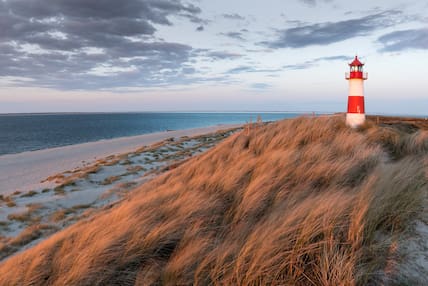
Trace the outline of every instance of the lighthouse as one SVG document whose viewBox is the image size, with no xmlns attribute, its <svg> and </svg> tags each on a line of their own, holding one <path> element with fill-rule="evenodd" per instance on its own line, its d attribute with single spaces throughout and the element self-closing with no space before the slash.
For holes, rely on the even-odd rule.
<svg viewBox="0 0 428 286">
<path fill-rule="evenodd" d="M 363 85 L 365 80 L 367 80 L 367 73 L 363 73 L 363 68 L 364 64 L 360 62 L 356 55 L 355 58 L 349 65 L 351 71 L 346 73 L 346 78 L 349 82 L 348 108 L 346 118 L 346 124 L 353 128 L 357 127 L 361 125 L 365 122 L 365 115 L 364 92 Z"/>
</svg>

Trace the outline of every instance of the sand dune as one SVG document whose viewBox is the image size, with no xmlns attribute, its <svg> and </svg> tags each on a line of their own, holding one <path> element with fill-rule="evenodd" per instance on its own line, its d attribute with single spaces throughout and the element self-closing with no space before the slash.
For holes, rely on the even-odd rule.
<svg viewBox="0 0 428 286">
<path fill-rule="evenodd" d="M 7 285 L 303 285 L 427 285 L 426 220 L 426 205 L 428 181 L 428 131 L 401 125 L 368 123 L 356 130 L 345 127 L 343 116 L 318 118 L 298 118 L 245 130 L 232 136 L 206 153 L 137 188 L 121 203 L 58 233 L 34 247 L 12 257 L 0 264 L 0 284 Z"/>
</svg>

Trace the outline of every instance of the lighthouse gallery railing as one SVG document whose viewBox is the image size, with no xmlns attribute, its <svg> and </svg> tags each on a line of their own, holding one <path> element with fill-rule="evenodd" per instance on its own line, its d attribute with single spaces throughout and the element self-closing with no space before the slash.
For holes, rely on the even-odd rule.
<svg viewBox="0 0 428 286">
<path fill-rule="evenodd" d="M 361 73 L 363 72 L 355 72 L 349 73 L 351 72 L 346 72 L 345 74 L 345 78 L 348 80 L 352 78 L 361 78 L 365 80 L 369 79 L 368 78 L 368 74 L 367 72 Z M 353 75 L 351 78 L 351 74 Z"/>
</svg>

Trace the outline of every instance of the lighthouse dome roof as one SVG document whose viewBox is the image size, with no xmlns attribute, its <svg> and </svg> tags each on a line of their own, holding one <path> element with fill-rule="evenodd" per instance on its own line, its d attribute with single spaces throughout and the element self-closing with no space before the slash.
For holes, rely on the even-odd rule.
<svg viewBox="0 0 428 286">
<path fill-rule="evenodd" d="M 348 65 L 353 66 L 363 66 L 364 64 L 359 61 L 358 56 L 355 56 L 355 59 Z"/>
</svg>

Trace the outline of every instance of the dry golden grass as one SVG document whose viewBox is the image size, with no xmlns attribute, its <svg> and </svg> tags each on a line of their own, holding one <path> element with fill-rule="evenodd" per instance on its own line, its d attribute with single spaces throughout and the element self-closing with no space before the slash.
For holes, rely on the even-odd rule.
<svg viewBox="0 0 428 286">
<path fill-rule="evenodd" d="M 345 127 L 343 116 L 319 118 L 300 118 L 252 128 L 235 135 L 205 154 L 194 158 L 170 172 L 140 187 L 122 203 L 68 228 L 28 250 L 11 257 L 0 265 L 0 285 L 367 285 L 380 284 L 387 279 L 393 279 L 396 242 L 402 232 L 407 231 L 410 221 L 420 211 L 423 192 L 427 192 L 427 177 L 422 155 L 428 152 L 428 137 L 424 131 L 409 133 L 397 129 L 369 124 L 358 130 Z"/>
<path fill-rule="evenodd" d="M 2 195 L 0 195 L 0 203 L 4 202 L 7 205 L 5 206 L 11 207 L 15 207 L 16 205 L 16 204 L 12 196 L 6 196 L 6 197 Z"/>
<path fill-rule="evenodd" d="M 13 246 L 22 246 L 26 245 L 30 242 L 41 237 L 43 233 L 42 231 L 51 228 L 51 226 L 39 224 L 35 224 L 28 227 L 21 232 L 18 236 L 11 239 L 10 244 Z"/>
<path fill-rule="evenodd" d="M 12 220 L 22 222 L 27 222 L 31 220 L 31 216 L 29 212 L 27 210 L 26 212 L 14 213 L 10 214 L 7 216 L 8 220 Z"/>
<path fill-rule="evenodd" d="M 126 175 L 137 174 L 142 171 L 146 171 L 147 170 L 143 167 L 138 165 L 136 166 L 132 166 L 127 168 L 126 171 L 129 173 L 126 173 Z"/>
<path fill-rule="evenodd" d="M 35 240 L 40 238 L 44 234 L 48 231 L 54 229 L 51 226 L 42 224 L 34 224 L 27 227 L 20 233 L 16 237 L 3 239 L 3 241 L 0 241 L 0 260 L 16 252 L 22 247 L 27 245 Z"/>
<path fill-rule="evenodd" d="M 57 222 L 59 222 L 65 219 L 66 217 L 68 213 L 69 215 L 69 211 L 65 209 L 61 209 L 56 211 L 50 216 L 50 221 Z"/>
<path fill-rule="evenodd" d="M 26 193 L 21 195 L 20 197 L 24 198 L 25 197 L 32 197 L 38 194 L 40 194 L 36 191 L 32 190 Z"/>
</svg>

